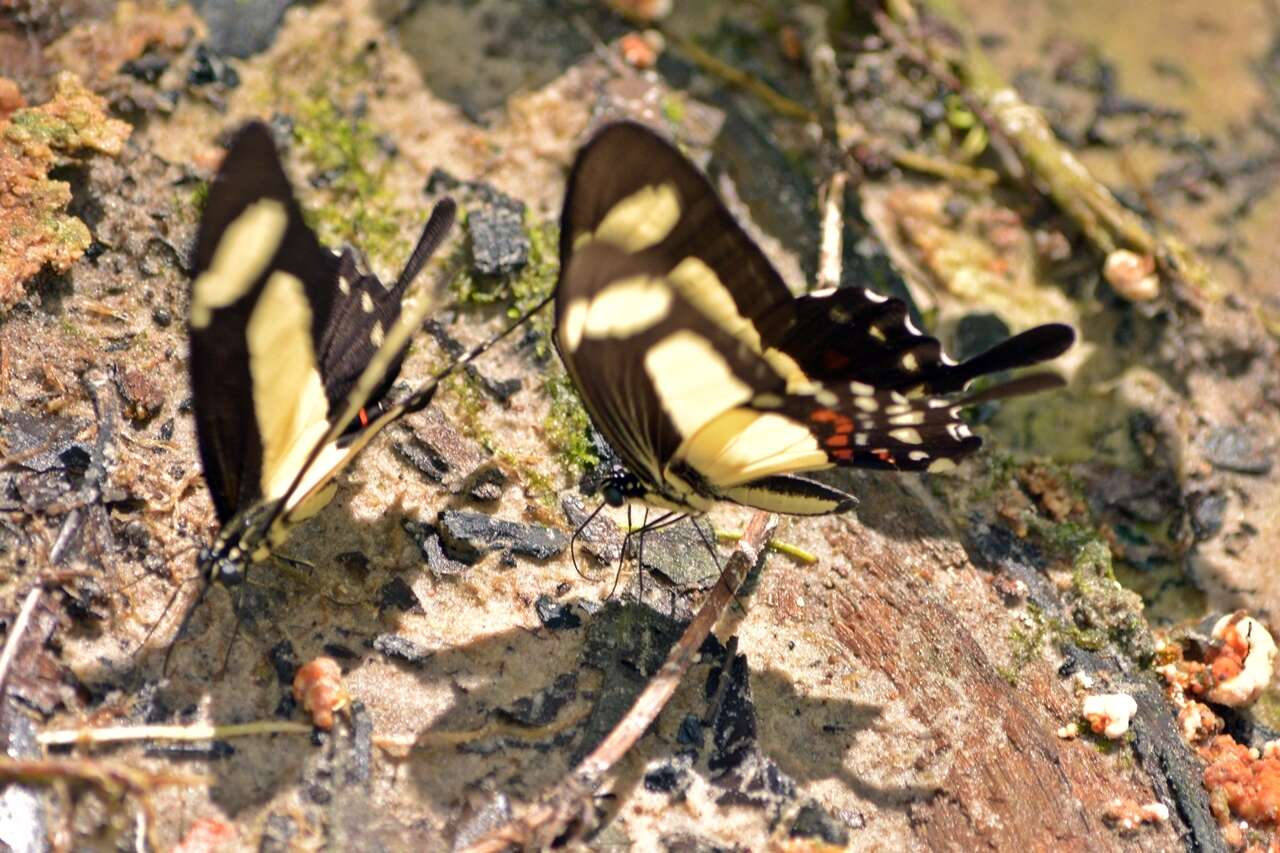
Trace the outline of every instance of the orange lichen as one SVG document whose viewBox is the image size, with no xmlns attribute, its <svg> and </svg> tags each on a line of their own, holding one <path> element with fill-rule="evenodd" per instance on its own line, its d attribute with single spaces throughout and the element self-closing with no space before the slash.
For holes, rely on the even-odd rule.
<svg viewBox="0 0 1280 853">
<path fill-rule="evenodd" d="M 1087 509 L 1082 500 L 1073 494 L 1069 484 L 1065 482 L 1062 474 L 1052 467 L 1036 461 L 1031 461 L 1019 468 L 1016 475 L 1019 482 L 1029 495 L 1033 497 L 1047 516 L 1056 522 L 1061 523 L 1073 517 L 1080 517 L 1086 515 Z"/>
<path fill-rule="evenodd" d="M 1186 741 L 1192 744 L 1199 744 L 1221 732 L 1224 726 L 1224 721 L 1205 704 L 1194 700 L 1186 700 L 1185 704 L 1179 709 L 1177 719 L 1180 731 Z"/>
<path fill-rule="evenodd" d="M 1263 625 L 1241 611 L 1221 618 L 1214 627 L 1210 643 L 1205 644 L 1199 660 L 1186 660 L 1181 644 L 1164 641 L 1159 654 L 1157 670 L 1165 679 L 1171 699 L 1179 706 L 1191 696 L 1210 702 L 1235 707 L 1243 707 L 1255 702 L 1271 679 L 1276 653 L 1275 643 Z"/>
<path fill-rule="evenodd" d="M 6 118 L 15 110 L 25 107 L 27 103 L 15 81 L 0 76 L 0 121 Z"/>
<path fill-rule="evenodd" d="M 607 0 L 608 4 L 623 15 L 633 20 L 652 21 L 665 17 L 671 13 L 673 5 L 673 0 Z"/>
<path fill-rule="evenodd" d="M 311 715 L 313 724 L 320 729 L 329 730 L 333 727 L 334 715 L 347 707 L 350 702 L 350 697 L 342 681 L 342 672 L 338 663 L 330 657 L 319 657 L 307 663 L 298 670 L 292 685 L 294 699 Z"/>
<path fill-rule="evenodd" d="M 1210 803 L 1219 821 L 1224 823 L 1234 816 L 1255 825 L 1269 825 L 1273 830 L 1280 819 L 1280 756 L 1272 755 L 1262 756 L 1226 735 L 1220 735 L 1199 752 L 1208 765 L 1204 772 L 1204 784 L 1210 795 Z"/>
<path fill-rule="evenodd" d="M 6 248 L 0 256 L 0 314 L 22 297 L 22 283 L 47 265 L 60 272 L 65 270 L 86 251 L 91 241 L 88 229 L 80 220 L 64 212 L 72 197 L 68 183 L 48 179 L 48 170 L 71 155 L 87 149 L 116 156 L 131 132 L 129 124 L 107 117 L 103 100 L 89 92 L 73 74 L 63 73 L 56 78 L 54 98 L 42 106 L 17 109 L 0 121 L 0 237 Z"/>
<path fill-rule="evenodd" d="M 1117 293 L 1128 301 L 1149 301 L 1159 295 L 1160 284 L 1158 276 L 1154 275 L 1155 259 L 1149 255 L 1141 255 L 1124 249 L 1111 252 L 1104 261 L 1103 276 Z"/>
<path fill-rule="evenodd" d="M 1126 694 L 1098 694 L 1085 696 L 1082 702 L 1082 716 L 1088 721 L 1093 732 L 1111 739 L 1122 737 L 1128 730 L 1131 721 L 1137 710 L 1136 700 Z"/>
</svg>

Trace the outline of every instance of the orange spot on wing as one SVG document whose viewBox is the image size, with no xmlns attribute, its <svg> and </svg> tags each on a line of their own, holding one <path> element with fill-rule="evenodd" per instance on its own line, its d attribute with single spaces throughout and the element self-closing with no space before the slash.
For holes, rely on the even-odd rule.
<svg viewBox="0 0 1280 853">
<path fill-rule="evenodd" d="M 839 414 L 832 410 L 823 408 L 817 410 L 810 414 L 810 419 L 816 422 L 833 422 L 840 418 Z"/>
<path fill-rule="evenodd" d="M 883 462 L 890 464 L 895 464 L 895 460 L 893 454 L 886 449 L 882 448 L 872 449 L 871 453 Z"/>
<path fill-rule="evenodd" d="M 854 430 L 854 423 L 852 419 L 846 418 L 842 418 L 834 427 L 834 432 L 838 434 L 843 434 L 852 433 Z"/>
<path fill-rule="evenodd" d="M 847 461 L 853 458 L 853 449 L 839 449 L 831 452 L 831 456 L 840 461 Z"/>
<path fill-rule="evenodd" d="M 366 409 L 362 407 L 357 415 L 362 428 L 369 426 L 369 418 Z"/>
<path fill-rule="evenodd" d="M 829 447 L 844 447 L 848 445 L 849 441 L 848 435 L 842 434 L 838 434 L 827 437 L 825 444 Z"/>
</svg>

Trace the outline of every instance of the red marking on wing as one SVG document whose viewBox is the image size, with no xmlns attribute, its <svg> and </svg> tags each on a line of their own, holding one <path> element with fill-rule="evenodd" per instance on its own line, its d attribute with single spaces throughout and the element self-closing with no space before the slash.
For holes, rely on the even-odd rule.
<svg viewBox="0 0 1280 853">
<path fill-rule="evenodd" d="M 362 428 L 369 426 L 369 418 L 366 409 L 362 407 L 357 415 Z"/>
<path fill-rule="evenodd" d="M 823 408 L 816 410 L 809 415 L 810 419 L 817 422 L 833 422 L 838 421 L 841 417 L 838 413 L 830 409 Z"/>
<path fill-rule="evenodd" d="M 837 350 L 831 349 L 826 349 L 822 355 L 822 360 L 824 368 L 830 371 L 840 370 L 848 366 L 851 360 L 847 355 Z"/>
<path fill-rule="evenodd" d="M 831 456 L 838 460 L 845 461 L 852 460 L 854 453 L 853 449 L 844 448 L 831 451 Z"/>
<path fill-rule="evenodd" d="M 878 448 L 871 451 L 872 454 L 882 461 L 888 464 L 895 464 L 895 460 L 893 454 L 886 449 Z"/>
<path fill-rule="evenodd" d="M 838 434 L 827 437 L 825 444 L 829 447 L 844 447 L 848 445 L 849 441 L 849 436 L 846 434 Z"/>
</svg>

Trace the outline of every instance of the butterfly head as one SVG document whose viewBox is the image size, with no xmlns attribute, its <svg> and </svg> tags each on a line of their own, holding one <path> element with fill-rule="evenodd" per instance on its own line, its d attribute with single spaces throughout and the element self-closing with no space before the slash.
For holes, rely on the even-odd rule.
<svg viewBox="0 0 1280 853">
<path fill-rule="evenodd" d="M 266 558 L 271 551 L 273 526 L 278 517 L 279 501 L 256 505 L 233 517 L 223 525 L 217 537 L 198 554 L 198 565 L 201 575 L 209 581 L 232 587 L 243 583 L 249 564 Z"/>
<path fill-rule="evenodd" d="M 646 493 L 646 489 L 638 477 L 622 465 L 614 465 L 605 473 L 600 482 L 600 493 L 606 503 L 614 507 L 622 507 L 629 499 L 642 499 Z"/>
<path fill-rule="evenodd" d="M 202 575 L 211 583 L 217 583 L 230 587 L 236 586 L 243 582 L 249 560 L 243 550 L 234 542 L 219 537 L 215 542 L 201 549 L 198 555 L 198 564 Z"/>
</svg>

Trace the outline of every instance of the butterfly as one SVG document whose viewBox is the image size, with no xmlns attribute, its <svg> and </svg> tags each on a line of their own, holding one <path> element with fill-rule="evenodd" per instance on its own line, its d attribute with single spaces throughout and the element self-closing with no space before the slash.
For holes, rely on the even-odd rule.
<svg viewBox="0 0 1280 853">
<path fill-rule="evenodd" d="M 1053 359 L 1071 347 L 1076 334 L 1067 324 L 1046 324 L 1027 330 L 960 364 L 945 355 L 938 341 L 913 326 L 903 302 L 857 287 L 820 290 L 796 297 L 724 205 L 706 178 L 670 144 L 642 125 L 620 121 L 603 127 L 580 149 L 569 176 L 561 222 L 559 279 L 556 288 L 554 330 L 557 349 L 593 423 L 622 461 L 603 477 L 601 492 L 614 507 L 633 499 L 678 514 L 700 514 L 722 500 L 774 512 L 809 515 L 844 511 L 854 504 L 853 496 L 800 474 L 840 466 L 903 471 L 943 471 L 982 445 L 961 416 L 966 405 L 1062 385 L 1058 377 L 1038 373 L 965 397 L 961 392 L 976 377 Z"/>
<path fill-rule="evenodd" d="M 428 405 L 436 382 L 393 404 L 385 398 L 401 367 L 412 332 L 421 325 L 432 303 L 427 293 L 409 291 L 410 284 L 447 235 L 455 215 L 455 203 L 447 197 L 436 205 L 401 273 L 390 288 L 369 272 L 354 249 L 333 252 L 323 247 L 302 216 L 268 127 L 255 121 L 238 130 L 210 188 L 196 239 L 190 297 L 190 377 L 199 454 L 220 529 L 214 541 L 198 553 L 201 576 L 232 586 L 241 581 L 248 564 L 263 559 L 286 538 L 290 529 L 326 506 L 336 490 L 335 478 L 364 446 L 397 418 Z"/>
</svg>

